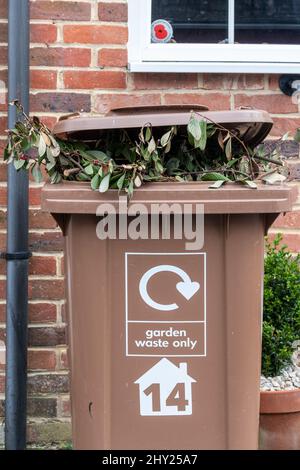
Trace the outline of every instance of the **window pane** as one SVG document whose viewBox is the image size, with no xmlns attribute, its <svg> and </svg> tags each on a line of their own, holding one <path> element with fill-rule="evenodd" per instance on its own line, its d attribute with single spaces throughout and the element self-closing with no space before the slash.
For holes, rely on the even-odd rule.
<svg viewBox="0 0 300 470">
<path fill-rule="evenodd" d="M 235 32 L 235 42 L 255 44 L 259 43 L 280 44 L 300 44 L 300 0 L 235 0 L 235 21 L 236 25 Z"/>
<path fill-rule="evenodd" d="M 228 35 L 228 0 L 152 0 L 152 22 L 156 22 L 152 28 L 152 42 L 170 42 L 168 34 L 168 24 L 171 24 L 173 31 L 173 37 L 172 42 L 181 43 L 217 43 L 227 41 Z M 157 20 L 166 20 L 168 23 L 161 22 L 160 24 Z"/>
</svg>

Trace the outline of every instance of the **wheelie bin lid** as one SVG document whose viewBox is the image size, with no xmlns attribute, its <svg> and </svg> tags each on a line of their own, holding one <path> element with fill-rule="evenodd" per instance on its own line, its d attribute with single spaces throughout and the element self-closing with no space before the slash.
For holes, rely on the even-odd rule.
<svg viewBox="0 0 300 470">
<path fill-rule="evenodd" d="M 70 115 L 64 116 L 54 125 L 53 133 L 62 138 L 85 141 L 90 141 L 99 139 L 106 130 L 119 129 L 127 129 L 140 128 L 149 124 L 153 127 L 167 127 L 175 125 L 187 125 L 193 111 L 196 118 L 200 120 L 204 119 L 208 122 L 216 123 L 222 126 L 226 129 L 233 131 L 244 143 L 253 148 L 263 141 L 269 133 L 273 125 L 273 122 L 270 116 L 266 111 L 254 109 L 240 109 L 225 111 L 209 111 L 206 106 L 189 104 L 187 105 L 159 106 L 149 107 L 145 106 L 129 107 L 114 109 L 105 115 L 82 114 L 78 113 Z"/>
</svg>

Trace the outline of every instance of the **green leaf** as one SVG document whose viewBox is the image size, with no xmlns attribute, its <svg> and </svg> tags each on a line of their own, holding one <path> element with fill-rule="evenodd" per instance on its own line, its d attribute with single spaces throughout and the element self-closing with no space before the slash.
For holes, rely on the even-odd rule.
<svg viewBox="0 0 300 470">
<path fill-rule="evenodd" d="M 126 175 L 126 173 L 123 173 L 121 177 L 118 179 L 117 184 L 117 188 L 120 190 L 122 190 L 124 183 Z"/>
<path fill-rule="evenodd" d="M 156 143 L 153 137 L 152 137 L 148 145 L 148 151 L 150 155 L 155 151 L 156 147 Z"/>
<path fill-rule="evenodd" d="M 14 160 L 14 166 L 16 170 L 20 170 L 24 165 L 25 164 L 25 160 L 21 159 L 17 160 Z"/>
<path fill-rule="evenodd" d="M 233 167 L 239 160 L 239 158 L 235 158 L 233 159 L 232 159 L 227 163 L 226 168 L 230 168 L 229 169 Z"/>
<path fill-rule="evenodd" d="M 200 120 L 201 137 L 199 141 L 199 147 L 202 151 L 206 148 L 207 138 L 207 125 L 206 121 L 202 120 L 201 122 Z"/>
<path fill-rule="evenodd" d="M 85 151 L 85 153 L 92 157 L 96 160 L 98 160 L 105 163 L 106 162 L 110 159 L 109 158 L 104 152 L 97 150 L 87 150 L 89 151 Z"/>
<path fill-rule="evenodd" d="M 101 178 L 100 177 L 98 173 L 92 178 L 91 183 L 91 188 L 94 190 L 98 190 L 100 183 Z"/>
<path fill-rule="evenodd" d="M 201 179 L 203 181 L 220 181 L 218 180 L 226 181 L 230 181 L 230 179 L 224 175 L 220 173 L 215 172 L 211 172 L 202 176 Z"/>
<path fill-rule="evenodd" d="M 90 164 L 84 168 L 85 173 L 90 176 L 92 176 L 94 174 L 94 170 L 93 165 Z"/>
<path fill-rule="evenodd" d="M 198 120 L 193 117 L 192 116 L 189 122 L 187 127 L 189 134 L 193 137 L 195 141 L 199 141 L 201 137 L 201 128 Z"/>
<path fill-rule="evenodd" d="M 145 138 L 146 142 L 149 142 L 151 138 L 152 134 L 151 128 L 148 126 L 146 129 Z"/>
<path fill-rule="evenodd" d="M 38 150 L 38 153 L 41 158 L 44 155 L 46 151 L 46 144 L 44 140 L 42 135 L 40 135 Z"/>
<path fill-rule="evenodd" d="M 111 175 L 109 172 L 107 175 L 105 175 L 100 184 L 99 188 L 99 192 L 101 193 L 105 193 L 109 188 L 109 186 Z"/>
<path fill-rule="evenodd" d="M 35 181 L 35 182 L 40 183 L 44 180 L 43 179 L 42 173 L 38 164 L 34 164 L 31 170 L 32 175 Z"/>
</svg>

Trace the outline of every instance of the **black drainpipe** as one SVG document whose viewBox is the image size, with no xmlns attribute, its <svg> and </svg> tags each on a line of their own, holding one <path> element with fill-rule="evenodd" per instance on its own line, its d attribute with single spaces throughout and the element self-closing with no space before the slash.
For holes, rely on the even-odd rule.
<svg viewBox="0 0 300 470">
<path fill-rule="evenodd" d="M 28 311 L 28 259 L 30 255 L 28 251 L 28 176 L 25 170 L 17 173 L 12 163 L 8 166 L 7 241 L 7 251 L 4 255 L 7 261 L 7 296 L 6 319 L 6 386 L 5 409 L 5 445 L 8 450 L 26 449 L 26 412 L 27 390 L 27 333 Z M 15 99 L 19 100 L 28 114 L 29 107 L 29 0 L 9 0 L 8 23 L 8 94 L 9 102 Z M 18 117 L 15 108 L 9 105 L 8 116 L 8 127 L 13 128 Z"/>
</svg>

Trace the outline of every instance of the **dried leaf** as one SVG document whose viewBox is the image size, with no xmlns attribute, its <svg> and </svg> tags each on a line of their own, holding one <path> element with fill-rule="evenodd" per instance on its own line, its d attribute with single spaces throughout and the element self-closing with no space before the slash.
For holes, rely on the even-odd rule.
<svg viewBox="0 0 300 470">
<path fill-rule="evenodd" d="M 271 185 L 284 182 L 287 178 L 283 175 L 277 172 L 270 174 L 263 177 L 262 180 L 263 181 L 267 184 L 269 184 Z"/>
<path fill-rule="evenodd" d="M 41 135 L 43 138 L 46 145 L 46 146 L 50 147 L 51 145 L 51 141 L 47 134 L 42 131 L 41 130 Z"/>
<path fill-rule="evenodd" d="M 169 142 L 172 132 L 173 131 L 168 131 L 170 132 L 165 133 L 161 138 L 160 142 L 162 147 L 166 147 Z"/>
<path fill-rule="evenodd" d="M 209 186 L 209 189 L 218 189 L 224 185 L 225 183 L 225 181 L 223 180 L 219 180 Z"/>
<path fill-rule="evenodd" d="M 232 139 L 230 138 L 227 143 L 225 147 L 225 151 L 226 157 L 228 161 L 231 160 L 232 156 Z"/>
</svg>

